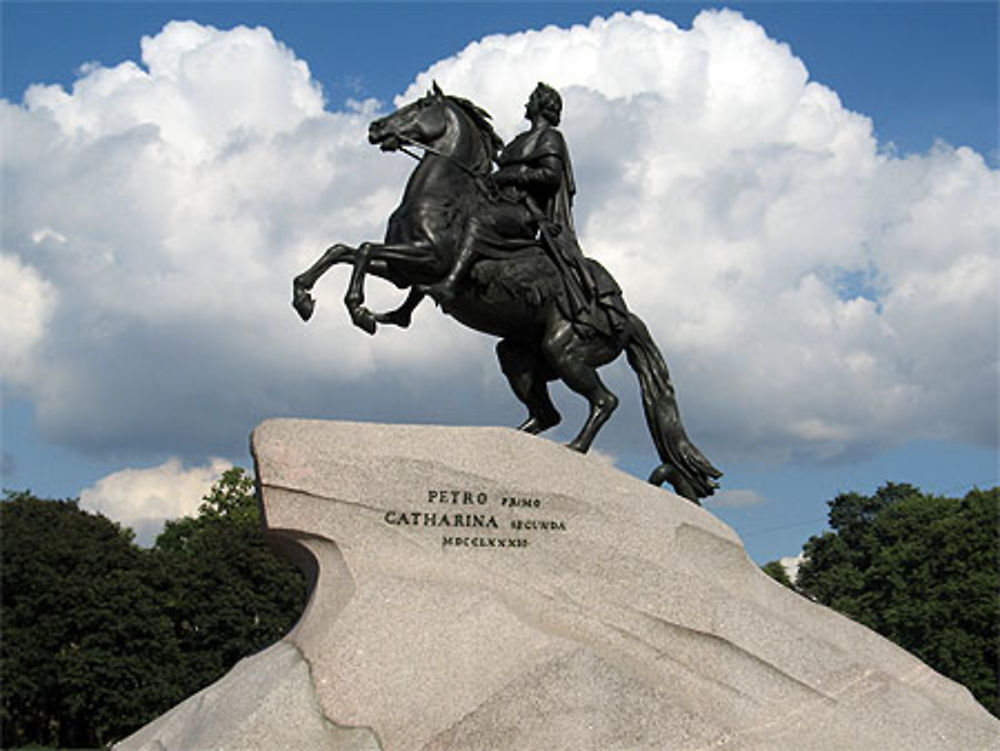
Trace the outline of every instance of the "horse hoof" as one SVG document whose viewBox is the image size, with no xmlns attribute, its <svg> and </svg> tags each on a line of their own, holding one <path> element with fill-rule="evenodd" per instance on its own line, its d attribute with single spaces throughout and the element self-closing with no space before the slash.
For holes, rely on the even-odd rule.
<svg viewBox="0 0 1000 751">
<path fill-rule="evenodd" d="M 532 416 L 519 426 L 518 430 L 531 434 L 538 434 L 556 425 L 560 422 L 560 418 L 549 419 L 543 420 L 536 417 Z"/>
<path fill-rule="evenodd" d="M 403 328 L 408 328 L 411 323 L 411 316 L 393 311 L 389 313 L 381 314 L 376 314 L 374 317 L 376 322 L 380 324 L 393 325 Z"/>
<path fill-rule="evenodd" d="M 293 296 L 292 305 L 303 321 L 308 321 L 313 314 L 315 306 L 315 301 L 309 293 L 302 290 L 296 290 Z"/>
<path fill-rule="evenodd" d="M 376 317 L 371 311 L 364 307 L 351 309 L 351 317 L 354 324 L 370 335 L 375 335 L 377 328 L 377 322 Z"/>
</svg>

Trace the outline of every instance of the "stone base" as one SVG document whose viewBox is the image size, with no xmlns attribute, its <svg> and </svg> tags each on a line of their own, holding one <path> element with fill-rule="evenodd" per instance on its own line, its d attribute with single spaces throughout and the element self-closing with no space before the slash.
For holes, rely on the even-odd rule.
<svg viewBox="0 0 1000 751">
<path fill-rule="evenodd" d="M 748 559 L 735 533 L 702 508 L 552 442 L 505 429 L 375 425 L 274 419 L 255 429 L 252 442 L 269 534 L 311 573 L 315 588 L 304 616 L 283 642 L 237 665 L 228 675 L 115 747 L 125 749 L 413 749 L 595 749 L 746 749 L 803 751 L 809 749 L 994 749 L 1000 725 L 962 688 L 877 634 L 776 584 Z"/>
</svg>

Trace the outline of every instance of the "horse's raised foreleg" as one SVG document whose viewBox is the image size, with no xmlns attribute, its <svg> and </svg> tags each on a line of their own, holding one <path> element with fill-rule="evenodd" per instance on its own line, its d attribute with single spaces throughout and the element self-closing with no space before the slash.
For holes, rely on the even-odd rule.
<svg viewBox="0 0 1000 751">
<path fill-rule="evenodd" d="M 364 281 L 370 265 L 375 261 L 379 264 L 404 263 L 415 269 L 423 267 L 432 268 L 439 263 L 432 252 L 431 245 L 424 242 L 386 244 L 362 243 L 354 255 L 354 266 L 345 299 L 345 304 L 354 324 L 371 335 L 375 333 L 380 318 L 364 305 Z M 399 324 L 405 318 L 408 325 L 409 315 L 424 296 L 420 293 L 411 293 L 400 309 L 385 315 L 399 319 L 384 321 Z"/>
<path fill-rule="evenodd" d="M 386 313 L 380 314 L 375 314 L 375 318 L 378 323 L 395 325 L 406 329 L 411 324 L 412 313 L 424 298 L 426 293 L 416 287 L 411 287 L 406 299 L 400 307 Z"/>
<path fill-rule="evenodd" d="M 292 305 L 304 321 L 308 321 L 312 316 L 315 306 L 315 301 L 309 292 L 321 276 L 335 264 L 353 260 L 354 248 L 341 244 L 335 244 L 326 250 L 320 258 L 308 269 L 293 279 L 293 292 Z"/>
<path fill-rule="evenodd" d="M 353 323 L 357 326 L 371 335 L 375 333 L 377 326 L 375 316 L 364 304 L 364 279 L 374 246 L 372 243 L 365 242 L 360 245 L 355 253 L 353 269 L 344 301 Z"/>
</svg>

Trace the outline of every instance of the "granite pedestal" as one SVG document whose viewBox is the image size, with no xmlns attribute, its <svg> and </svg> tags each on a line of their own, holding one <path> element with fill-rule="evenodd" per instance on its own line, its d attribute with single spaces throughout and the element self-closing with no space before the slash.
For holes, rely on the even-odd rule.
<svg viewBox="0 0 1000 751">
<path fill-rule="evenodd" d="M 173 749 L 490 750 L 732 749 L 765 751 L 824 749 L 997 749 L 1000 724 L 956 684 L 870 630 L 777 584 L 749 560 L 736 534 L 707 510 L 548 440 L 505 429 L 360 424 L 271 419 L 253 431 L 252 443 L 268 532 L 278 548 L 308 571 L 315 585 L 306 613 L 284 641 L 238 664 L 230 674 L 119 744 L 117 749 Z"/>
</svg>

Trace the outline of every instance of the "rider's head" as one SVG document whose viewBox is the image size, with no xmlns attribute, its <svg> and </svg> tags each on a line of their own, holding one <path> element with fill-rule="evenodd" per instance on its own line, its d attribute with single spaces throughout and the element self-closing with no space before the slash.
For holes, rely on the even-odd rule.
<svg viewBox="0 0 1000 751">
<path fill-rule="evenodd" d="M 561 118 L 562 101 L 558 92 L 553 88 L 544 83 L 539 82 L 531 95 L 530 103 L 534 104 L 538 111 L 553 125 L 558 125 Z"/>
</svg>

